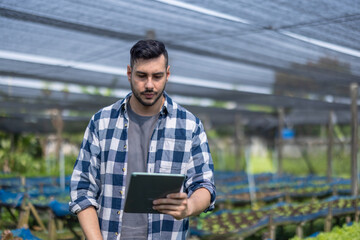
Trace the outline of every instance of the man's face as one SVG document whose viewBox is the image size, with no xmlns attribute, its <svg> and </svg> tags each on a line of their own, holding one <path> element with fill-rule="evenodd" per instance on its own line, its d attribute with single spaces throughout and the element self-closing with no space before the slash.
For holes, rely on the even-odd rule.
<svg viewBox="0 0 360 240">
<path fill-rule="evenodd" d="M 145 60 L 146 59 L 138 59 L 135 63 L 133 67 L 128 66 L 127 71 L 128 79 L 130 83 L 133 94 L 138 102 L 145 106 L 153 106 L 160 99 L 165 88 L 166 83 L 170 75 L 169 66 L 166 69 L 165 62 L 165 57 L 162 55 L 157 58 Z"/>
</svg>

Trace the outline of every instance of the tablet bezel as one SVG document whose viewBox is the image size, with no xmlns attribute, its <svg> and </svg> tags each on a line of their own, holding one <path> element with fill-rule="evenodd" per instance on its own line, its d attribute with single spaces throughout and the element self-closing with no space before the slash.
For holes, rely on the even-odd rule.
<svg viewBox="0 0 360 240">
<path fill-rule="evenodd" d="M 152 205 L 153 200 L 161 198 L 165 198 L 167 194 L 172 193 L 180 192 L 182 188 L 185 179 L 185 175 L 181 174 L 154 173 L 139 172 L 133 172 L 131 175 L 129 186 L 126 194 L 124 211 L 128 213 L 160 213 L 152 208 L 153 204 Z"/>
</svg>

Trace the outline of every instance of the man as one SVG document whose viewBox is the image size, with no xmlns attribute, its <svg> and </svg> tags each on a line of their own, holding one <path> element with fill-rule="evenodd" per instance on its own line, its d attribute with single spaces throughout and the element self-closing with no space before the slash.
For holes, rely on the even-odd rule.
<svg viewBox="0 0 360 240">
<path fill-rule="evenodd" d="M 213 164 L 203 126 L 199 119 L 176 103 L 164 92 L 166 84 L 170 75 L 170 66 L 168 66 L 168 55 L 163 43 L 153 40 L 141 40 L 134 45 L 130 51 L 130 64 L 127 68 L 127 73 L 132 92 L 122 100 L 102 109 L 93 116 L 85 132 L 79 155 L 75 165 L 71 180 L 71 195 L 70 210 L 77 214 L 79 221 L 87 239 L 133 239 L 185 239 L 189 225 L 188 217 L 196 215 L 214 208 L 215 194 L 215 188 L 213 178 Z M 169 194 L 166 198 L 154 200 L 153 207 L 162 214 L 139 214 L 127 213 L 123 211 L 126 193 L 131 173 L 137 172 L 164 173 L 178 173 L 185 174 L 186 178 L 183 186 L 184 192 Z"/>
</svg>

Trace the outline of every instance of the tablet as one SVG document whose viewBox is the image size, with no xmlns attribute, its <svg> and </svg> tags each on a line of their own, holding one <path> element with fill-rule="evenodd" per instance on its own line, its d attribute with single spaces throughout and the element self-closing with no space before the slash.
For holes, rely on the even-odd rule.
<svg viewBox="0 0 360 240">
<path fill-rule="evenodd" d="M 159 213 L 158 211 L 153 209 L 153 200 L 161 198 L 165 198 L 167 194 L 180 192 L 182 186 L 186 175 L 178 174 L 149 173 L 135 172 L 131 174 L 129 186 L 126 196 L 125 205 L 124 211 L 130 213 Z"/>
</svg>

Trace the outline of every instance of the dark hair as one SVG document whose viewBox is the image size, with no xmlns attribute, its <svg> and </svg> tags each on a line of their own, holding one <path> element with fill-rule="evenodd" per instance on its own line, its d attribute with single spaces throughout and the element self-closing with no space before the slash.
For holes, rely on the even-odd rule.
<svg viewBox="0 0 360 240">
<path fill-rule="evenodd" d="M 131 68 L 134 66 L 135 62 L 139 59 L 149 59 L 156 58 L 163 54 L 165 58 L 165 66 L 167 69 L 168 63 L 168 54 L 166 49 L 164 43 L 161 42 L 156 40 L 140 40 L 131 48 L 130 53 L 130 64 Z"/>
</svg>

